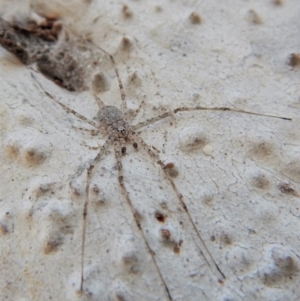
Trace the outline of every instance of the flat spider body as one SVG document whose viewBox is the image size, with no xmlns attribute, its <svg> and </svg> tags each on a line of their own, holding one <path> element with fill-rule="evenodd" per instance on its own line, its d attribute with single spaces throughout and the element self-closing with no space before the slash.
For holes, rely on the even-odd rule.
<svg viewBox="0 0 300 301">
<path fill-rule="evenodd" d="M 105 106 L 100 109 L 95 119 L 102 123 L 107 130 L 109 137 L 108 139 L 112 141 L 117 141 L 121 146 L 121 152 L 123 156 L 126 152 L 126 148 L 125 144 L 128 139 L 133 141 L 133 146 L 136 150 L 138 145 L 134 140 L 134 138 L 136 135 L 129 124 L 124 118 L 123 113 L 117 108 L 113 106 Z"/>
</svg>

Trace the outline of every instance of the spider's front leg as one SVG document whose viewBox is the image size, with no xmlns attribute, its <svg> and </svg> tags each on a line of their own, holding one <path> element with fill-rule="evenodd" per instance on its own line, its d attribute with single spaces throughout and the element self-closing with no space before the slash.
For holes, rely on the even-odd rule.
<svg viewBox="0 0 300 301">
<path fill-rule="evenodd" d="M 193 108 L 183 107 L 179 107 L 173 110 L 166 112 L 162 114 L 141 122 L 137 124 L 132 129 L 137 130 L 141 128 L 151 124 L 168 117 L 171 117 L 180 112 L 199 111 L 229 111 L 234 113 L 238 113 L 251 115 L 260 116 L 285 120 L 291 121 L 293 119 L 292 118 L 274 115 L 273 114 L 269 114 L 259 113 L 248 111 L 236 109 L 225 107 L 207 107 L 197 106 Z"/>
</svg>

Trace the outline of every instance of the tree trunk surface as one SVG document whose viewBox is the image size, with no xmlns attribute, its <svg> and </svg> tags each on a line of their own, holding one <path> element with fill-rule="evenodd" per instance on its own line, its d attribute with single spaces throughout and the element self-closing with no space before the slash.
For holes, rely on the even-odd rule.
<svg viewBox="0 0 300 301">
<path fill-rule="evenodd" d="M 297 0 L 267 1 L 168 1 L 6 1 L 0 0 L 0 16 L 10 24 L 17 23 L 21 27 L 29 20 L 58 19 L 62 28 L 51 55 L 57 55 L 54 67 L 42 57 L 34 63 L 22 64 L 18 58 L 0 46 L 0 119 L 1 125 L 0 250 L 1 254 L 0 299 L 21 301 L 60 300 L 152 300 L 223 300 L 300 300 L 300 240 L 300 162 L 299 99 L 300 51 L 300 6 Z M 121 142 L 124 153 L 121 157 L 123 176 L 119 171 L 112 142 L 97 162 L 93 161 L 108 137 L 106 128 L 98 126 L 98 106 L 115 106 L 124 112 L 125 101 L 127 105 L 126 117 L 132 125 L 181 107 L 199 109 L 173 113 L 137 130 L 134 134 L 143 139 L 151 151 L 137 138 Z M 241 111 L 285 117 L 291 120 L 248 114 Z M 198 108 L 229 108 L 233 110 L 203 110 Z M 85 203 L 88 212 L 84 220 Z"/>
</svg>

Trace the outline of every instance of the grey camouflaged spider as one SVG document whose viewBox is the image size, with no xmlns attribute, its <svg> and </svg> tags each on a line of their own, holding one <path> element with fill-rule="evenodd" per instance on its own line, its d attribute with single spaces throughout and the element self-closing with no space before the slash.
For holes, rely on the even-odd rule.
<svg viewBox="0 0 300 301">
<path fill-rule="evenodd" d="M 95 158 L 90 162 L 87 168 L 87 179 L 85 189 L 85 200 L 83 210 L 82 244 L 81 255 L 81 275 L 80 288 L 79 292 L 84 293 L 85 289 L 84 283 L 85 277 L 84 272 L 85 248 L 86 227 L 90 194 L 90 186 L 94 168 L 104 156 L 109 146 L 113 144 L 118 173 L 118 179 L 122 194 L 130 208 L 131 212 L 154 264 L 159 277 L 161 280 L 165 289 L 167 298 L 173 300 L 171 293 L 164 276 L 161 272 L 154 253 L 150 247 L 150 243 L 141 224 L 141 220 L 126 188 L 124 182 L 124 175 L 122 161 L 122 156 L 126 155 L 126 146 L 129 141 L 135 150 L 141 149 L 148 153 L 151 159 L 160 166 L 164 176 L 171 186 L 176 195 L 182 209 L 193 228 L 194 233 L 198 238 L 201 246 L 197 245 L 200 253 L 203 257 L 212 271 L 219 276 L 220 282 L 226 278 L 205 244 L 198 229 L 192 218 L 183 196 L 178 190 L 167 169 L 173 164 L 164 164 L 156 151 L 151 149 L 138 134 L 137 130 L 156 122 L 165 118 L 170 117 L 179 112 L 196 111 L 205 111 L 209 110 L 216 111 L 230 111 L 236 113 L 240 113 L 291 120 L 290 118 L 281 117 L 222 107 L 205 107 L 197 106 L 193 108 L 180 107 L 152 118 L 143 121 L 133 126 L 131 124 L 132 120 L 137 116 L 143 104 L 134 112 L 130 115 L 127 107 L 123 85 L 113 57 L 103 50 L 109 57 L 114 67 L 119 85 L 121 97 L 121 110 L 114 106 L 105 105 L 99 97 L 95 96 L 99 110 L 94 120 L 90 120 L 62 103 L 40 86 L 46 95 L 68 113 L 70 113 L 93 127 L 93 130 L 82 130 L 91 131 L 93 135 L 101 134 L 104 127 L 107 137 L 105 143 L 101 146 L 99 151 Z M 161 234 L 168 239 L 170 234 L 167 229 Z"/>
</svg>

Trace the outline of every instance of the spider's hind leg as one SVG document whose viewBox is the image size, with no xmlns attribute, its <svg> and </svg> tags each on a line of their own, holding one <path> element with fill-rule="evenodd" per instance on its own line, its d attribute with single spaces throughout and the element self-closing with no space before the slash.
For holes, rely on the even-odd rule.
<svg viewBox="0 0 300 301">
<path fill-rule="evenodd" d="M 196 226 L 188 209 L 184 201 L 183 196 L 178 190 L 168 171 L 168 166 L 163 163 L 158 154 L 153 151 L 144 141 L 141 137 L 134 133 L 130 137 L 131 140 L 138 144 L 140 148 L 144 149 L 155 162 L 155 163 L 159 164 L 163 171 L 163 173 L 166 179 L 170 183 L 172 188 L 176 195 L 190 222 L 199 239 L 199 243 L 198 247 L 200 252 L 211 269 L 223 279 L 227 278 L 226 277 L 219 267 L 207 247 L 199 231 Z"/>
</svg>

